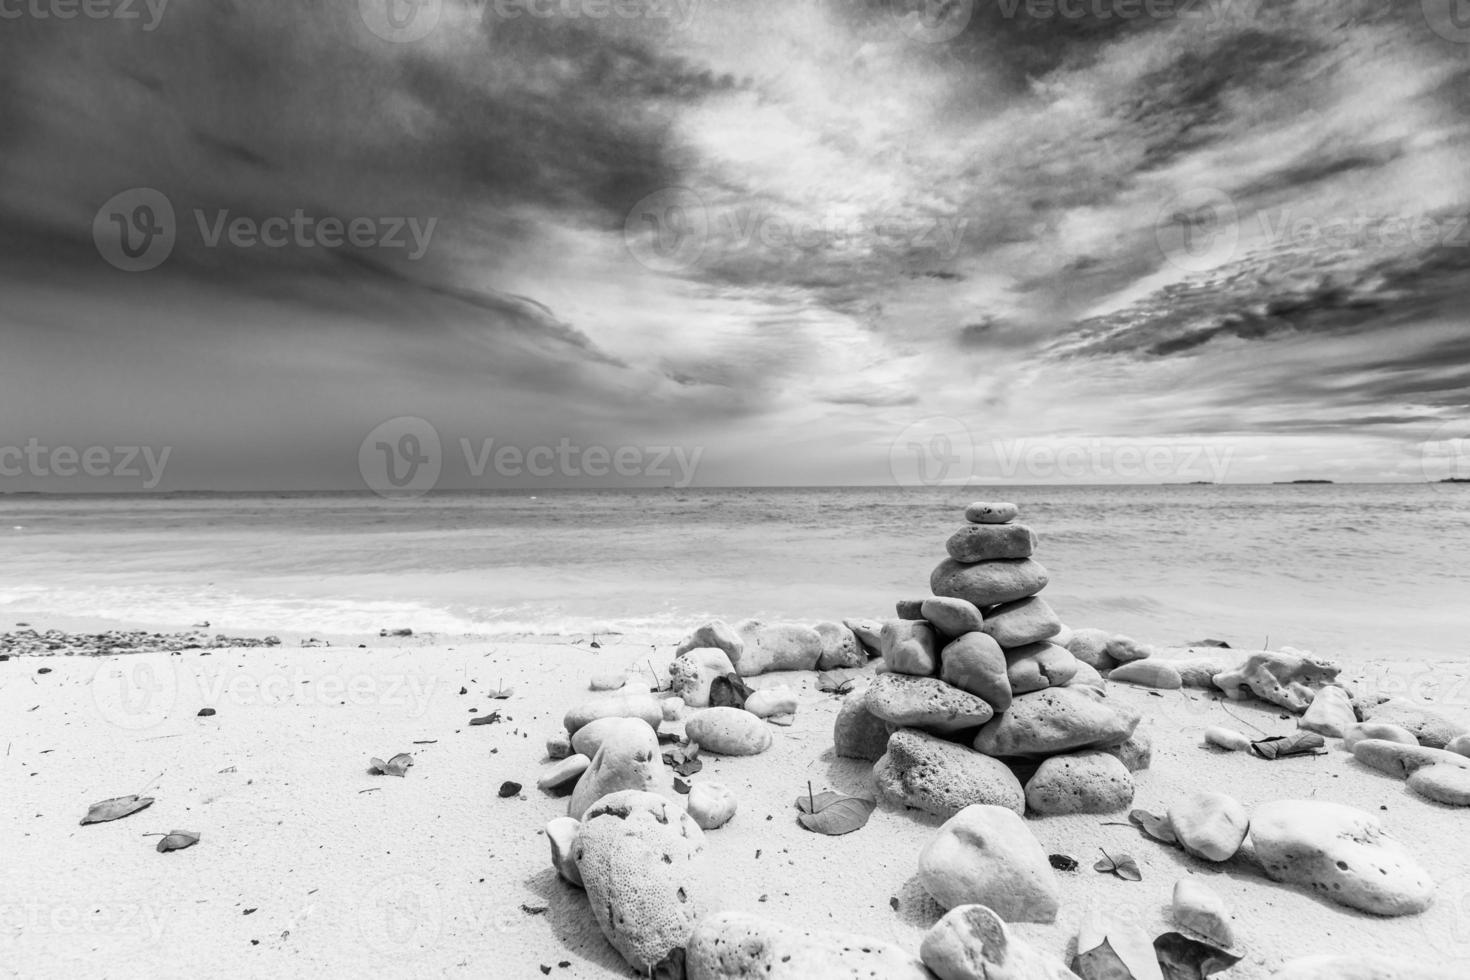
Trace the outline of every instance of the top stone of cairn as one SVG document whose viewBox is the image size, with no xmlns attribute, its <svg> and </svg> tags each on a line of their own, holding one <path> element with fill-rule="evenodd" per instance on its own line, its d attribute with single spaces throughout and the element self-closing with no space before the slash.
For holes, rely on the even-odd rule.
<svg viewBox="0 0 1470 980">
<path fill-rule="evenodd" d="M 968 522 L 978 524 L 1002 524 L 1011 522 L 1018 514 L 1018 508 L 1016 504 L 1007 502 L 975 502 L 966 507 L 965 517 Z"/>
</svg>

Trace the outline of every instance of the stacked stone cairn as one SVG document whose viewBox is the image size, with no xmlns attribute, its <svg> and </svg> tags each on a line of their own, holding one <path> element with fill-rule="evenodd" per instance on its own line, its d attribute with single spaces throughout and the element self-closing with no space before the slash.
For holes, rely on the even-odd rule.
<svg viewBox="0 0 1470 980">
<path fill-rule="evenodd" d="M 1023 815 L 1112 813 L 1132 806 L 1135 773 L 1148 768 L 1152 751 L 1136 710 L 1107 681 L 1158 689 L 1199 688 L 1233 699 L 1257 698 L 1297 713 L 1300 728 L 1338 739 L 1363 766 L 1406 778 L 1411 789 L 1437 802 L 1470 806 L 1470 730 L 1402 699 L 1352 699 L 1335 664 L 1289 648 L 1238 655 L 1208 643 L 1156 657 L 1153 648 L 1104 630 L 1067 628 L 1042 596 L 1049 575 L 1034 555 L 1038 539 L 1010 503 L 975 503 L 930 578 L 931 597 L 898 602 L 896 620 L 815 624 L 713 621 L 697 628 L 678 646 L 666 690 L 633 673 L 591 679 L 597 696 L 573 707 L 546 748 L 554 763 L 537 785 L 568 796 L 567 812 L 546 825 L 553 867 L 569 885 L 585 889 L 596 924 L 638 975 L 684 975 L 690 980 L 879 976 L 907 980 L 1106 980 L 1103 966 L 1073 961 L 1075 972 L 1010 932 L 1007 923 L 1056 921 L 1063 897 L 1060 881 Z M 920 884 L 946 912 L 926 934 L 917 955 L 891 943 L 728 911 L 713 913 L 700 889 L 707 837 L 737 815 L 736 795 L 719 783 L 695 779 L 682 806 L 670 792 L 659 724 L 684 722 L 682 750 L 750 757 L 773 746 L 773 725 L 791 725 L 799 702 L 785 678 L 748 679 L 776 671 L 841 670 L 854 676 L 879 656 L 871 684 L 847 695 L 834 725 L 835 754 L 870 761 L 878 796 L 945 820 L 916 855 Z M 1204 862 L 1229 862 L 1248 839 L 1268 877 L 1312 890 L 1337 904 L 1382 916 L 1415 915 L 1433 901 L 1433 879 L 1371 813 L 1319 800 L 1283 800 L 1247 808 L 1226 794 L 1205 790 L 1171 802 L 1161 820 L 1183 851 Z M 1172 919 L 1225 949 L 1234 944 L 1229 912 L 1219 895 L 1197 880 L 1181 877 L 1173 886 Z M 1080 926 L 1075 948 L 1153 949 L 1136 923 L 1094 912 Z M 1337 980 L 1355 960 L 1306 956 L 1285 965 L 1275 980 Z M 1245 734 L 1215 726 L 1204 735 L 1211 751 L 1249 748 Z M 717 684 L 733 681 L 751 691 L 742 708 L 710 704 Z M 1448 980 L 1450 974 L 1419 969 L 1412 976 Z"/>
<path fill-rule="evenodd" d="M 881 671 L 866 691 L 848 698 L 835 727 L 836 748 L 839 755 L 873 759 L 875 784 L 884 799 L 946 818 L 973 804 L 1005 807 L 1017 814 L 1102 813 L 1128 809 L 1135 794 L 1132 771 L 1148 766 L 1149 749 L 1137 732 L 1140 715 L 1105 695 L 1101 671 L 1148 657 L 1150 648 L 1096 630 L 1070 632 L 1040 594 L 1049 581 L 1046 569 L 1035 559 L 1036 533 L 1016 520 L 1018 508 L 1008 503 L 976 503 L 966 509 L 967 522 L 946 543 L 947 556 L 930 575 L 931 597 L 898 602 L 898 619 L 885 623 L 880 632 Z"/>
</svg>

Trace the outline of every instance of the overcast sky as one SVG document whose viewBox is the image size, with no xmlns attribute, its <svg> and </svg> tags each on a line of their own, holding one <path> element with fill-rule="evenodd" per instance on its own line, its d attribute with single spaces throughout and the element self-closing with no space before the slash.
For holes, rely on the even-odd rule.
<svg viewBox="0 0 1470 980">
<path fill-rule="evenodd" d="M 427 420 L 441 441 L 442 487 L 517 484 L 513 456 L 473 471 L 501 447 L 571 446 L 637 449 L 634 482 L 679 483 L 651 465 L 659 446 L 699 454 L 695 484 L 859 484 L 916 481 L 1418 480 L 1451 473 L 1470 430 L 1470 129 L 1470 32 L 1426 2 L 1184 2 L 1185 16 L 1127 17 L 1143 0 L 1090 0 L 1084 18 L 1007 0 L 906 15 L 892 3 L 782 0 L 390 0 L 296 0 L 138 0 L 139 20 L 22 16 L 0 24 L 0 446 L 169 450 L 160 488 L 363 488 L 363 440 L 383 424 L 395 448 L 404 416 Z M 117 194 L 152 188 L 173 212 L 171 251 L 149 271 L 119 269 L 120 226 L 162 228 L 157 199 Z M 0 489 L 131 489 L 127 478 L 64 479 L 27 462 Z M 547 483 L 620 483 L 563 472 Z"/>
</svg>

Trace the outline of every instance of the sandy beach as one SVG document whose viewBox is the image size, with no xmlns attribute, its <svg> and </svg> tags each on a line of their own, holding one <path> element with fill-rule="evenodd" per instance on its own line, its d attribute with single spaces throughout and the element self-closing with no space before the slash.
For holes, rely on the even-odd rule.
<svg viewBox="0 0 1470 980">
<path fill-rule="evenodd" d="M 0 968 L 12 976 L 179 977 L 225 971 L 238 976 L 364 973 L 379 976 L 606 977 L 633 973 L 599 932 L 583 892 L 558 880 L 542 829 L 567 803 L 534 787 L 566 708 L 587 698 L 591 676 L 644 668 L 664 677 L 674 649 L 669 637 L 503 643 L 417 636 L 399 643 L 148 653 L 109 657 L 16 657 L 0 664 L 0 717 L 5 717 L 3 836 L 10 844 L 0 888 Z M 1200 875 L 1228 901 L 1246 958 L 1225 975 L 1235 980 L 1266 978 L 1285 961 L 1308 954 L 1380 954 L 1449 967 L 1470 957 L 1470 853 L 1462 845 L 1467 812 L 1427 803 L 1399 781 L 1359 765 L 1331 739 L 1326 755 L 1270 761 L 1204 746 L 1202 731 L 1212 723 L 1285 734 L 1296 722 L 1263 702 L 1222 704 L 1195 691 L 1154 692 L 1114 682 L 1108 693 L 1141 711 L 1154 745 L 1152 767 L 1138 774 L 1135 806 L 1160 811 L 1184 792 L 1207 787 L 1232 794 L 1247 806 L 1287 797 L 1337 801 L 1375 812 L 1432 874 L 1439 888 L 1435 905 L 1423 914 L 1385 920 L 1322 902 L 1303 890 L 1271 882 L 1242 855 L 1216 867 L 1144 838 L 1121 814 L 1028 818 L 1045 850 L 1078 858 L 1079 870 L 1062 874 L 1062 911 L 1054 925 L 1019 924 L 1012 931 L 1060 960 L 1091 905 L 1122 913 L 1152 935 L 1167 930 L 1170 892 L 1180 876 Z M 872 795 L 868 765 L 832 754 L 832 729 L 842 699 L 816 691 L 813 671 L 754 677 L 756 688 L 787 682 L 800 693 L 794 726 L 774 729 L 773 748 L 751 759 L 708 756 L 699 779 L 719 779 L 737 792 L 740 810 L 731 823 L 710 833 L 701 875 L 713 906 L 890 940 L 912 951 L 941 912 L 916 880 L 916 855 L 941 821 L 883 805 L 863 829 L 828 838 L 798 827 L 794 799 L 808 787 Z M 1470 665 L 1363 662 L 1345 665 L 1343 677 L 1358 687 L 1411 698 L 1467 722 Z M 79 826 L 90 803 L 143 790 L 157 802 L 114 823 Z M 1101 848 L 1136 857 L 1144 879 L 1133 883 L 1091 870 Z M 402 779 L 369 773 L 369 758 L 412 752 L 415 762 Z M 199 832 L 199 844 L 167 855 L 156 852 L 157 836 L 175 830 Z M 497 796 L 506 780 L 524 784 L 517 796 Z M 499 722 L 472 727 L 469 720 L 493 711 Z M 487 696 L 503 685 L 515 691 L 504 701 Z"/>
</svg>

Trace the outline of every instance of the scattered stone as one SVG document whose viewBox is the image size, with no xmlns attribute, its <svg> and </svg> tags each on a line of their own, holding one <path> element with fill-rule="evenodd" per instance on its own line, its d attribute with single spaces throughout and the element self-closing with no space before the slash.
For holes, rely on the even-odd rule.
<svg viewBox="0 0 1470 980">
<path fill-rule="evenodd" d="M 568 816 L 581 820 L 589 807 L 609 794 L 624 791 L 649 791 L 661 784 L 667 775 L 655 733 L 646 724 L 639 728 L 630 725 L 609 731 L 574 787 L 568 805 Z"/>
<path fill-rule="evenodd" d="M 953 638 L 982 629 L 984 621 L 981 611 L 971 603 L 963 599 L 944 597 L 935 597 L 924 600 L 921 609 L 922 617 L 933 625 L 944 637 Z"/>
<path fill-rule="evenodd" d="M 1251 813 L 1250 835 L 1258 861 L 1273 880 L 1309 887 L 1334 902 L 1378 915 L 1395 916 L 1421 912 L 1431 904 L 1435 887 L 1429 875 L 1399 843 L 1385 831 L 1376 817 L 1351 807 L 1323 801 L 1291 800 L 1260 805 Z"/>
<path fill-rule="evenodd" d="M 1193 878 L 1183 878 L 1175 883 L 1172 901 L 1172 916 L 1175 923 L 1206 939 L 1218 947 L 1226 949 L 1234 945 L 1234 937 L 1228 909 L 1220 895 L 1204 883 Z"/>
<path fill-rule="evenodd" d="M 1003 920 L 991 909 L 983 905 L 969 904 L 952 908 L 925 935 L 920 946 L 920 958 L 939 980 L 1077 980 L 1076 976 L 1061 963 L 1051 959 L 1009 932 Z"/>
<path fill-rule="evenodd" d="M 923 599 L 905 599 L 896 601 L 896 614 L 900 620 L 915 620 L 922 619 L 922 609 Z"/>
<path fill-rule="evenodd" d="M 743 650 L 744 642 L 735 629 L 723 620 L 714 620 L 697 628 L 679 644 L 676 650 L 676 657 L 697 649 L 708 648 L 720 649 L 733 661 L 738 659 Z"/>
<path fill-rule="evenodd" d="M 1445 746 L 1445 750 L 1470 757 L 1470 735 L 1461 735 L 1450 740 Z"/>
<path fill-rule="evenodd" d="M 700 904 L 696 899 L 694 863 L 705 847 L 703 832 L 687 813 L 653 793 L 619 792 L 598 800 L 586 813 L 574 845 L 574 853 L 594 917 L 606 938 L 635 970 L 644 975 L 676 949 L 686 946 L 700 916 Z"/>
<path fill-rule="evenodd" d="M 880 636 L 883 622 L 872 620 L 845 619 L 842 624 L 851 630 L 869 658 L 881 655 Z"/>
<path fill-rule="evenodd" d="M 888 673 L 877 676 L 867 691 L 866 709 L 881 719 L 899 727 L 917 728 L 936 733 L 948 733 L 976 727 L 988 721 L 994 713 L 990 705 L 976 696 L 949 685 L 937 678 Z"/>
<path fill-rule="evenodd" d="M 1008 649 L 1049 639 L 1056 643 L 1055 638 L 1063 627 L 1056 614 L 1046 601 L 1038 596 L 1032 596 L 993 608 L 988 613 L 981 628 L 1003 647 Z"/>
<path fill-rule="evenodd" d="M 1318 691 L 1298 723 L 1299 728 L 1316 732 L 1325 736 L 1339 738 L 1343 737 L 1347 729 L 1358 723 L 1348 694 L 1340 687 L 1329 684 Z"/>
<path fill-rule="evenodd" d="M 1398 725 L 1381 722 L 1359 722 L 1346 729 L 1343 734 L 1343 749 L 1352 750 L 1358 743 L 1366 739 L 1376 739 L 1417 746 L 1419 742 L 1412 733 Z"/>
<path fill-rule="evenodd" d="M 929 975 L 922 963 L 897 945 L 867 937 L 807 929 L 739 912 L 720 912 L 702 918 L 688 940 L 685 963 L 688 980 L 860 980 L 864 978 L 883 978 L 887 980 L 928 980 Z"/>
<path fill-rule="evenodd" d="M 1197 656 L 1186 658 L 1171 658 L 1166 661 L 1178 671 L 1183 688 L 1206 690 L 1218 694 L 1220 690 L 1214 683 L 1214 677 L 1234 669 L 1239 665 L 1235 659 L 1217 655 L 1215 656 Z"/>
<path fill-rule="evenodd" d="M 1021 524 L 984 524 L 968 523 L 948 539 L 946 547 L 950 557 L 959 562 L 971 563 L 1002 559 L 1027 558 L 1033 553 L 1036 543 L 1036 537 L 1029 527 Z"/>
<path fill-rule="evenodd" d="M 564 732 L 559 732 L 547 738 L 546 747 L 548 757 L 553 760 L 565 759 L 572 754 L 573 749 L 570 737 Z"/>
<path fill-rule="evenodd" d="M 605 674 L 601 675 L 594 675 L 589 682 L 589 689 L 596 692 L 604 692 L 620 690 L 624 687 L 628 679 L 626 674 Z"/>
<path fill-rule="evenodd" d="M 689 706 L 700 708 L 709 706 L 711 686 L 716 679 L 736 672 L 735 667 L 725 650 L 714 648 L 698 648 L 679 655 L 670 665 L 671 690 Z"/>
<path fill-rule="evenodd" d="M 1061 686 L 1068 687 L 1086 686 L 1101 689 L 1105 687 L 1105 679 L 1094 667 L 1080 660 L 1076 660 L 1077 670 L 1071 679 Z"/>
<path fill-rule="evenodd" d="M 1169 807 L 1167 813 L 1169 821 L 1179 842 L 1187 852 L 1197 857 L 1214 862 L 1223 862 L 1234 856 L 1241 846 L 1248 832 L 1250 821 L 1245 808 L 1234 798 L 1223 793 L 1204 790 Z"/>
<path fill-rule="evenodd" d="M 570 740 L 572 750 L 593 759 L 604 742 L 613 737 L 631 739 L 641 742 L 651 739 L 654 745 L 658 743 L 655 729 L 642 719 L 616 718 L 605 718 L 592 722 L 580 729 Z"/>
<path fill-rule="evenodd" d="M 1111 671 L 1117 664 L 1107 653 L 1108 645 L 1113 635 L 1101 629 L 1087 628 L 1073 630 L 1066 647 L 1077 659 L 1099 671 Z"/>
<path fill-rule="evenodd" d="M 1211 726 L 1205 730 L 1205 738 L 1208 743 L 1229 751 L 1247 751 L 1250 747 L 1250 738 L 1244 734 L 1232 729 L 1219 726 Z"/>
<path fill-rule="evenodd" d="M 1339 665 L 1326 659 L 1313 657 L 1288 647 L 1278 651 L 1261 651 L 1250 654 L 1242 664 L 1215 677 L 1214 682 L 1231 700 L 1243 700 L 1248 694 L 1298 713 L 1304 711 L 1313 698 L 1317 689 L 1334 683 L 1340 670 Z"/>
<path fill-rule="evenodd" d="M 1365 721 L 1382 722 L 1396 724 L 1412 733 L 1420 744 L 1433 748 L 1443 748 L 1456 738 L 1470 733 L 1470 728 L 1427 709 L 1411 700 L 1397 698 L 1371 705 L 1362 705 L 1362 716 Z"/>
<path fill-rule="evenodd" d="M 499 798 L 504 799 L 516 796 L 521 793 L 523 786 L 518 782 L 508 780 L 501 783 L 497 794 Z"/>
<path fill-rule="evenodd" d="M 822 637 L 814 629 L 797 624 L 785 623 L 766 624 L 749 618 L 734 627 L 745 645 L 741 653 L 730 658 L 741 676 L 752 676 L 773 671 L 814 669 L 823 651 Z"/>
<path fill-rule="evenodd" d="M 575 840 L 580 828 L 580 821 L 570 817 L 558 817 L 550 821 L 546 827 L 546 835 L 550 844 L 552 865 L 562 879 L 577 887 L 583 887 L 583 882 L 573 856 Z"/>
<path fill-rule="evenodd" d="M 967 565 L 948 558 L 933 570 L 930 581 L 931 591 L 936 595 L 966 599 L 980 608 L 1011 602 L 1037 594 L 1044 589 L 1049 580 L 1046 570 L 1040 563 L 1030 558 L 1000 559 Z"/>
<path fill-rule="evenodd" d="M 663 721 L 668 722 L 674 722 L 682 718 L 686 705 L 682 697 L 675 696 L 664 698 L 661 702 Z"/>
<path fill-rule="evenodd" d="M 839 712 L 834 727 L 834 749 L 837 756 L 876 761 L 885 753 L 890 733 L 897 728 L 867 711 L 865 695 L 854 694 L 848 697 Z"/>
<path fill-rule="evenodd" d="M 946 821 L 920 854 L 918 875 L 925 890 L 945 909 L 968 904 L 984 904 L 1007 922 L 1054 922 L 1059 906 L 1059 884 L 1044 851 L 1022 818 L 1009 808 L 973 804 Z"/>
<path fill-rule="evenodd" d="M 787 684 L 775 687 L 758 689 L 747 698 L 745 705 L 746 711 L 762 719 L 780 715 L 793 715 L 798 709 L 797 695 Z"/>
<path fill-rule="evenodd" d="M 893 803 L 914 808 L 947 819 L 967 806 L 974 804 L 1001 806 L 1020 814 L 1024 811 L 1025 797 L 1020 783 L 1010 769 L 997 760 L 977 753 L 963 745 L 943 740 L 915 729 L 900 729 L 889 736 L 886 752 L 875 765 L 873 773 L 879 796 Z"/>
<path fill-rule="evenodd" d="M 1454 969 L 1432 967 L 1406 960 L 1398 956 L 1391 958 L 1369 955 L 1354 954 L 1345 956 L 1321 955 L 1293 959 L 1272 975 L 1271 980 L 1464 980 L 1463 973 Z"/>
<path fill-rule="evenodd" d="M 546 791 L 554 791 L 562 789 L 576 782 L 582 774 L 591 764 L 591 759 L 585 755 L 575 754 L 564 759 L 549 769 L 538 779 L 537 788 Z"/>
<path fill-rule="evenodd" d="M 975 502 L 967 506 L 965 510 L 965 519 L 971 523 L 982 524 L 1003 524 L 1012 521 L 1018 514 L 1017 504 L 1006 502 Z"/>
<path fill-rule="evenodd" d="M 994 638 L 982 632 L 971 632 L 960 636 L 944 647 L 941 653 L 940 679 L 948 684 L 984 700 L 997 712 L 1005 712 L 1012 700 L 1012 689 L 1007 673 L 1006 655 Z"/>
<path fill-rule="evenodd" d="M 892 620 L 884 625 L 880 638 L 883 660 L 890 672 L 925 677 L 935 675 L 938 667 L 937 636 L 934 629 L 926 620 Z"/>
<path fill-rule="evenodd" d="M 737 800 L 733 792 L 723 784 L 716 782 L 698 782 L 692 786 L 687 798 L 688 812 L 702 830 L 711 830 L 719 828 L 729 822 L 737 811 Z"/>
<path fill-rule="evenodd" d="M 1407 782 L 1409 788 L 1425 798 L 1444 805 L 1461 807 L 1470 806 L 1470 769 L 1455 765 L 1436 764 L 1421 768 L 1409 775 Z"/>
<path fill-rule="evenodd" d="M 826 670 L 865 666 L 868 657 L 853 630 L 840 623 L 825 621 L 817 624 L 814 628 L 821 641 L 821 650 L 817 663 L 817 669 Z"/>
<path fill-rule="evenodd" d="M 1402 779 L 1425 767 L 1440 764 L 1458 768 L 1470 768 L 1470 759 L 1445 750 L 1376 739 L 1363 739 L 1353 746 L 1353 757 L 1361 763 L 1379 771 Z"/>
<path fill-rule="evenodd" d="M 1117 745 L 1100 748 L 1099 751 L 1112 755 L 1119 759 L 1130 773 L 1146 770 L 1150 768 L 1152 759 L 1152 737 L 1147 731 L 1140 727 L 1125 741 Z"/>
<path fill-rule="evenodd" d="M 734 756 L 748 756 L 764 752 L 772 743 L 772 735 L 768 726 L 759 718 L 744 710 L 731 707 L 712 707 L 696 712 L 686 723 L 686 732 L 690 740 L 698 743 L 702 749 L 716 754 Z"/>
<path fill-rule="evenodd" d="M 1064 648 L 1044 641 L 1005 651 L 1007 667 L 1007 677 L 1013 694 L 1018 695 L 1065 685 L 1076 673 L 1079 661 Z"/>
<path fill-rule="evenodd" d="M 1178 690 L 1184 685 L 1177 669 L 1165 660 L 1144 659 L 1121 664 L 1109 673 L 1108 679 L 1112 681 L 1131 684 L 1161 690 Z"/>
<path fill-rule="evenodd" d="M 1026 785 L 1025 798 L 1027 808 L 1034 813 L 1046 815 L 1085 813 L 1108 813 L 1126 809 L 1131 805 L 1135 790 L 1133 777 L 1122 761 L 1113 755 L 1098 750 L 1053 756 L 1044 761 Z"/>
<path fill-rule="evenodd" d="M 1060 687 L 1016 697 L 1007 711 L 982 727 L 973 743 L 977 751 L 994 756 L 1047 756 L 1078 749 L 1116 745 L 1131 737 L 1141 719 L 1138 713 L 1109 699 L 1104 692 L 1090 687 Z"/>
<path fill-rule="evenodd" d="M 594 720 L 605 718 L 639 718 L 655 729 L 662 720 L 662 710 L 657 699 L 647 692 L 631 692 L 623 694 L 610 694 L 586 701 L 570 709 L 564 717 L 564 725 L 569 734 L 574 735 L 582 727 Z"/>
</svg>

